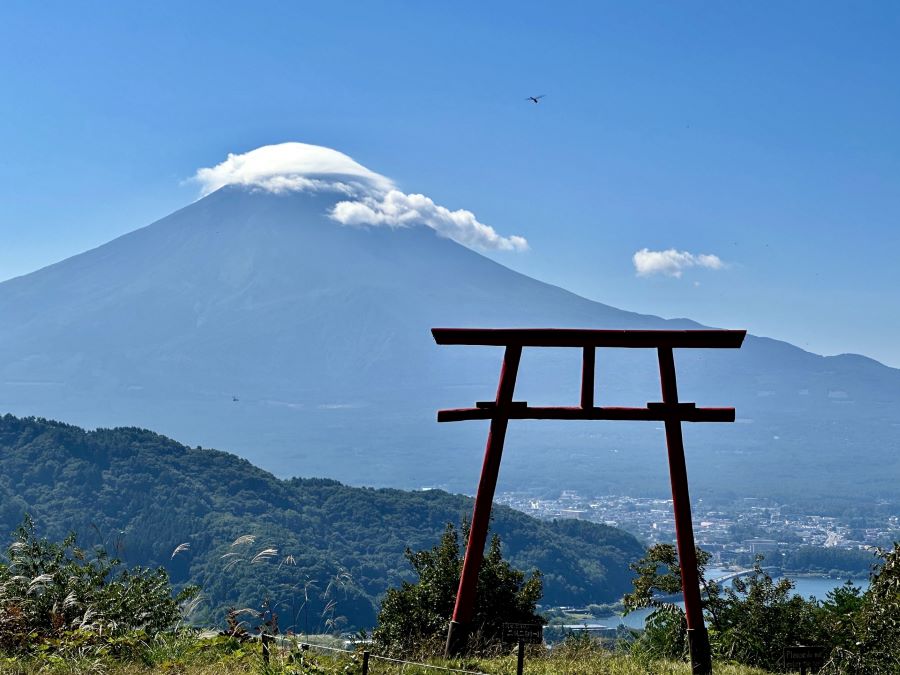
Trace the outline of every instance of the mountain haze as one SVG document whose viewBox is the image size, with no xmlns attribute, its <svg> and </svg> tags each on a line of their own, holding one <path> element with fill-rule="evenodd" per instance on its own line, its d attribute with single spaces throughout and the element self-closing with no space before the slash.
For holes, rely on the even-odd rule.
<svg viewBox="0 0 900 675">
<path fill-rule="evenodd" d="M 146 227 L 46 268 L 0 284 L 0 411 L 51 417 L 89 427 L 141 426 L 203 446 L 227 447 L 279 476 L 319 475 L 355 484 L 403 487 L 433 485 L 470 492 L 475 488 L 486 429 L 485 423 L 435 424 L 435 410 L 492 398 L 502 353 L 497 348 L 435 347 L 428 329 L 434 326 L 637 328 L 696 328 L 697 323 L 636 314 L 591 301 L 513 271 L 425 227 L 347 227 L 327 216 L 341 196 L 329 191 L 274 192 L 232 184 Z M 900 427 L 900 372 L 858 355 L 820 357 L 783 342 L 750 336 L 738 351 L 682 350 L 676 354 L 681 400 L 737 408 L 738 425 L 690 425 L 685 433 L 693 493 L 791 495 L 799 487 L 814 494 L 892 496 Z M 666 492 L 664 436 L 654 424 L 514 422 L 511 426 L 499 489 L 580 489 L 603 493 Z M 660 398 L 654 354 L 648 350 L 598 352 L 598 402 L 638 406 Z M 561 350 L 525 350 L 516 398 L 540 404 L 577 402 L 580 355 Z"/>
</svg>

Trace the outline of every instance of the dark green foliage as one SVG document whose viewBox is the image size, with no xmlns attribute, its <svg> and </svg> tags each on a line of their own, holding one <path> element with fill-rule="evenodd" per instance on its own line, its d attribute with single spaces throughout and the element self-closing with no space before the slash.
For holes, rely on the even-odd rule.
<svg viewBox="0 0 900 675">
<path fill-rule="evenodd" d="M 650 547 L 644 556 L 630 566 L 636 575 L 633 581 L 633 590 L 622 598 L 626 611 L 652 606 L 654 610 L 647 618 L 643 635 L 633 646 L 634 650 L 651 659 L 681 659 L 687 654 L 687 626 L 683 610 L 671 603 L 671 597 L 682 593 L 681 578 L 676 548 L 668 544 L 658 544 Z M 710 554 L 698 548 L 696 553 L 700 578 L 706 586 L 706 592 L 701 594 L 702 607 L 707 608 L 710 602 L 710 588 L 714 597 L 719 593 L 715 584 L 706 584 L 705 570 Z"/>
<path fill-rule="evenodd" d="M 677 553 L 675 547 L 669 544 L 657 544 L 650 547 L 640 559 L 630 565 L 636 575 L 633 581 L 633 591 L 623 596 L 623 603 L 628 611 L 644 607 L 662 607 L 669 603 L 658 598 L 681 594 L 682 590 L 680 571 Z M 705 572 L 709 559 L 709 553 L 697 547 L 696 552 L 699 576 L 706 586 Z M 702 594 L 701 601 L 704 607 L 708 606 L 709 592 Z"/>
<path fill-rule="evenodd" d="M 74 534 L 58 544 L 37 537 L 30 519 L 26 517 L 7 550 L 6 560 L 0 564 L 0 649 L 8 653 L 31 650 L 52 640 L 91 642 L 99 641 L 108 646 L 121 646 L 124 639 L 136 631 L 152 635 L 172 628 L 181 618 L 179 605 L 196 594 L 197 588 L 187 586 L 177 596 L 173 595 L 168 576 L 164 569 L 149 570 L 140 568 L 124 569 L 119 560 L 109 557 L 104 549 L 98 547 L 89 552 L 78 548 Z"/>
<path fill-rule="evenodd" d="M 786 570 L 800 570 L 807 572 L 830 574 L 837 572 L 843 575 L 865 575 L 870 571 L 875 560 L 874 554 L 870 551 L 832 547 L 800 546 L 785 553 L 780 564 Z"/>
<path fill-rule="evenodd" d="M 661 659 L 686 659 L 688 655 L 687 626 L 684 611 L 676 605 L 669 603 L 664 603 L 655 609 L 646 619 L 643 634 L 632 644 L 632 651 L 636 656 L 640 656 L 643 661 Z"/>
<path fill-rule="evenodd" d="M 151 432 L 135 428 L 101 429 L 90 432 L 58 422 L 0 416 L 0 531 L 10 531 L 30 512 L 42 533 L 58 540 L 75 530 L 86 543 L 121 549 L 117 553 L 128 565 L 165 566 L 177 588 L 191 583 L 202 587 L 203 599 L 192 619 L 198 623 L 222 624 L 227 607 L 257 609 L 268 596 L 279 614 L 281 631 L 308 632 L 374 626 L 378 602 L 387 589 L 414 577 L 403 550 L 425 548 L 437 540 L 446 523 L 471 513 L 471 499 L 438 491 L 414 492 L 352 488 L 323 478 L 280 480 L 232 454 L 188 447 Z M 611 527 L 577 522 L 541 522 L 507 508 L 495 507 L 494 528 L 503 538 L 503 554 L 515 567 L 544 569 L 545 601 L 553 605 L 613 601 L 627 589 L 631 576 L 627 565 L 644 551 L 632 536 Z M 264 549 L 277 549 L 276 554 L 251 562 Z M 243 535 L 253 535 L 254 541 L 231 545 Z M 191 545 L 173 557 L 174 549 L 184 543 Z"/>
<path fill-rule="evenodd" d="M 861 598 L 849 588 L 840 589 L 841 593 L 830 599 L 833 606 L 828 609 L 836 628 L 842 631 L 841 639 L 829 665 L 829 672 L 865 675 L 872 673 L 900 673 L 900 542 L 896 542 L 892 549 L 879 552 L 882 562 L 873 574 L 869 588 Z"/>
<path fill-rule="evenodd" d="M 831 645 L 839 650 L 852 650 L 856 648 L 855 627 L 860 618 L 860 611 L 863 607 L 864 597 L 860 587 L 854 585 L 848 579 L 845 584 L 830 591 L 821 603 L 817 615 L 818 629 L 821 636 L 818 643 Z"/>
<path fill-rule="evenodd" d="M 711 599 L 709 605 L 710 637 L 714 652 L 721 658 L 772 670 L 777 668 L 782 657 L 783 648 L 791 645 L 818 644 L 820 633 L 817 619 L 818 605 L 814 599 L 805 599 L 793 593 L 793 582 L 785 577 L 777 582 L 761 569 L 761 558 L 757 558 L 751 575 L 734 579 L 731 585 L 725 586 L 721 595 Z"/>
<path fill-rule="evenodd" d="M 783 648 L 791 645 L 816 643 L 821 636 L 817 621 L 818 603 L 791 593 L 794 584 L 786 578 L 776 582 L 761 567 L 761 558 L 756 559 L 752 573 L 748 577 L 735 579 L 731 585 L 723 587 L 705 579 L 705 570 L 710 554 L 697 548 L 702 603 L 714 656 L 769 669 L 778 667 Z M 670 596 L 681 592 L 681 579 L 676 549 L 671 545 L 660 544 L 652 547 L 645 556 L 632 566 L 637 574 L 633 592 L 624 597 L 626 608 L 656 607 L 648 619 L 645 633 L 635 644 L 634 649 L 656 658 L 684 658 L 687 654 L 685 613 L 677 606 L 657 598 L 662 595 Z"/>
<path fill-rule="evenodd" d="M 447 629 L 447 623 L 452 612 L 461 568 L 459 545 L 454 527 L 448 525 L 439 544 L 430 550 L 424 550 L 414 553 L 407 548 L 406 557 L 418 578 L 415 583 L 404 581 L 399 589 L 389 589 L 384 597 L 373 637 L 381 649 L 391 653 L 410 654 L 420 649 L 435 651 Z"/>
<path fill-rule="evenodd" d="M 463 561 L 456 529 L 448 524 L 438 545 L 429 550 L 414 552 L 407 550 L 406 556 L 418 578 L 415 583 L 404 582 L 400 588 L 387 590 L 373 637 L 382 652 L 407 655 L 424 651 L 437 652 L 441 650 L 455 601 Z M 503 623 L 546 623 L 536 612 L 536 605 L 542 594 L 541 573 L 535 570 L 527 579 L 524 573 L 515 569 L 502 557 L 499 537 L 494 534 L 479 572 L 476 605 L 472 625 L 475 650 L 496 643 L 501 637 Z M 467 539 L 468 531 L 464 524 L 463 539 Z"/>
<path fill-rule="evenodd" d="M 860 675 L 900 673 L 900 543 L 896 543 L 891 551 L 878 551 L 882 563 L 874 568 L 868 590 L 864 593 L 849 581 L 829 593 L 823 602 L 804 598 L 792 593 L 793 585 L 789 579 L 773 580 L 761 567 L 762 558 L 757 558 L 750 576 L 735 579 L 729 587 L 706 583 L 702 596 L 712 649 L 715 657 L 773 670 L 782 670 L 781 656 L 785 647 L 797 645 L 822 645 L 830 655 L 823 672 Z M 658 594 L 671 594 L 681 588 L 675 547 L 657 544 L 633 568 L 637 573 L 633 592 L 625 596 L 626 608 L 657 607 L 647 622 L 647 629 L 634 646 L 636 650 L 653 656 L 682 657 L 687 654 L 683 610 L 658 599 Z M 701 577 L 708 555 L 698 549 Z"/>
</svg>

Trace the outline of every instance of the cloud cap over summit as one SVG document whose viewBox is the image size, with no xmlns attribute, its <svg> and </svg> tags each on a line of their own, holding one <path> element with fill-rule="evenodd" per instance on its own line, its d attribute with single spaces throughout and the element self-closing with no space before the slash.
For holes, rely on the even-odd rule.
<svg viewBox="0 0 900 675">
<path fill-rule="evenodd" d="M 375 190 L 386 191 L 394 187 L 393 182 L 361 165 L 345 154 L 327 147 L 298 142 L 287 142 L 279 144 L 266 145 L 242 154 L 230 153 L 224 161 L 213 167 L 199 168 L 192 179 L 201 185 L 201 197 L 228 185 L 242 185 L 260 188 L 272 192 L 277 192 L 308 190 L 315 187 L 314 181 L 318 180 L 320 188 L 328 186 L 327 178 L 331 177 L 331 187 L 336 187 L 342 182 L 338 179 L 355 179 Z"/>
<path fill-rule="evenodd" d="M 501 236 L 494 228 L 479 221 L 473 212 L 463 209 L 452 210 L 437 204 L 424 194 L 408 194 L 398 190 L 392 180 L 360 164 L 347 155 L 331 148 L 299 142 L 288 142 L 261 147 L 242 154 L 229 153 L 224 161 L 212 167 L 198 169 L 192 179 L 201 185 L 201 197 L 228 185 L 239 185 L 276 193 L 307 191 L 325 191 L 340 193 L 344 198 L 333 206 L 328 215 L 341 225 L 404 227 L 424 225 L 433 229 L 440 235 L 477 250 L 525 251 L 529 248 L 526 239 L 517 235 Z"/>
</svg>

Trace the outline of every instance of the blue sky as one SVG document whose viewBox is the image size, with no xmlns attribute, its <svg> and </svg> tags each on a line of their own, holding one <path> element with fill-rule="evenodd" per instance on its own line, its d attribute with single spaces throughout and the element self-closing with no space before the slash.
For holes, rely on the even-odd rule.
<svg viewBox="0 0 900 675">
<path fill-rule="evenodd" d="M 390 3 L 115 3 L 11 2 L 0 4 L 0 279 L 24 274 L 146 224 L 194 200 L 200 189 L 185 179 L 233 153 L 290 140 L 336 148 L 410 192 L 422 192 L 450 209 L 467 209 L 502 234 L 526 236 L 531 250 L 489 254 L 517 270 L 612 305 L 782 338 L 818 353 L 859 352 L 900 367 L 900 267 L 897 263 L 900 216 L 900 5 L 893 3 Z M 636 274 L 632 256 L 643 248 L 716 255 L 723 269 L 689 268 L 679 277 Z M 530 94 L 548 94 L 538 106 L 523 101 Z"/>
</svg>

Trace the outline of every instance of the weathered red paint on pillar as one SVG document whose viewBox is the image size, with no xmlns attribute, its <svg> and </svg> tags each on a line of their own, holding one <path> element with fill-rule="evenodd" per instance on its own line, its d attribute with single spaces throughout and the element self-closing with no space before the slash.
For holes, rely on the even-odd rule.
<svg viewBox="0 0 900 675">
<path fill-rule="evenodd" d="M 478 576 L 483 557 L 494 494 L 496 486 L 522 348 L 521 346 L 506 346 L 484 458 L 478 489 L 476 495 L 468 541 L 452 619 L 449 627 L 445 651 L 448 656 L 456 655 L 464 651 L 473 614 Z"/>
<path fill-rule="evenodd" d="M 705 675 L 712 672 L 709 642 L 703 618 L 698 575 L 698 568 L 692 522 L 681 422 L 679 418 L 674 415 L 665 420 L 665 426 L 678 553 L 680 567 L 693 675 Z M 678 405 L 677 382 L 672 348 L 658 348 L 658 355 L 663 404 L 674 406 Z"/>
</svg>

